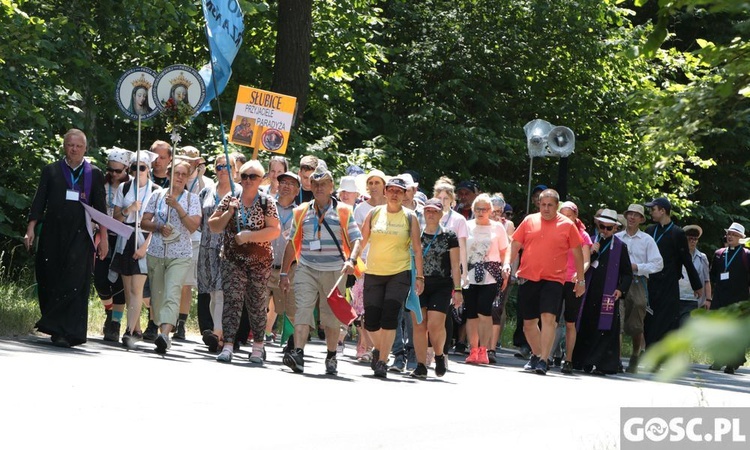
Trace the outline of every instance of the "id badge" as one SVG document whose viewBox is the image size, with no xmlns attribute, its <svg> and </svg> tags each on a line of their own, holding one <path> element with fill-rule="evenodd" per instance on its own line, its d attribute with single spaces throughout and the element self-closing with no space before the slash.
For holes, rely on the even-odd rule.
<svg viewBox="0 0 750 450">
<path fill-rule="evenodd" d="M 724 272 L 720 274 L 720 280 L 724 281 L 729 279 L 729 272 Z"/>
<path fill-rule="evenodd" d="M 66 200 L 71 201 L 79 201 L 80 199 L 80 194 L 78 191 L 72 190 L 68 189 L 70 190 L 66 190 Z"/>
<path fill-rule="evenodd" d="M 310 241 L 310 250 L 321 250 L 321 242 L 320 240 L 316 240 L 314 241 Z"/>
</svg>

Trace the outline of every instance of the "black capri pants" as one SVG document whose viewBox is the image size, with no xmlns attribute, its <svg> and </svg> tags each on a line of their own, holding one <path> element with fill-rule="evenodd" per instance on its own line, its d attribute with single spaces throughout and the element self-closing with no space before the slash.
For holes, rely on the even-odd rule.
<svg viewBox="0 0 750 450">
<path fill-rule="evenodd" d="M 411 287 L 411 269 L 396 274 L 384 276 L 380 275 L 364 274 L 364 288 L 365 330 L 370 331 L 376 331 L 380 329 L 395 330 L 398 324 L 399 311 L 403 309 Z"/>
</svg>

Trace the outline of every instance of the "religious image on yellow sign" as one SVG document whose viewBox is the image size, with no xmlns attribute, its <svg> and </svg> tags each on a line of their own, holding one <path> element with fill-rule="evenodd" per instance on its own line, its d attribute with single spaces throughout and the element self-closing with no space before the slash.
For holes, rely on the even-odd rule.
<svg viewBox="0 0 750 450">
<path fill-rule="evenodd" d="M 251 147 L 256 150 L 263 150 L 281 154 L 285 154 L 287 147 L 296 105 L 296 98 L 268 91 L 252 88 L 245 86 L 240 86 L 233 116 L 229 141 L 235 144 Z"/>
</svg>

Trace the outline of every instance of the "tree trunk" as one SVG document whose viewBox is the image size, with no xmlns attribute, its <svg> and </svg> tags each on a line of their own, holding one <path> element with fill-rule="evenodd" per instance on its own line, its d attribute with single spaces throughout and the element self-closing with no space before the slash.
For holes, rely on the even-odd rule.
<svg viewBox="0 0 750 450">
<path fill-rule="evenodd" d="M 271 91 L 293 96 L 297 98 L 297 115 L 295 123 L 299 123 L 302 119 L 307 100 L 309 89 L 312 13 L 312 0 L 279 0 L 279 10 L 277 26 L 277 34 L 273 80 Z"/>
</svg>

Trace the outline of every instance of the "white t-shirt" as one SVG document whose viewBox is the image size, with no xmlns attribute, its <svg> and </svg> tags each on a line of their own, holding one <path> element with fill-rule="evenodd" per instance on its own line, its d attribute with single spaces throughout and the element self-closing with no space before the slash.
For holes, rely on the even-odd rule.
<svg viewBox="0 0 750 450">
<path fill-rule="evenodd" d="M 118 186 L 116 195 L 115 196 L 114 205 L 119 207 L 123 210 L 135 202 L 135 189 L 136 191 L 135 180 L 130 185 L 129 191 L 123 196 L 123 188 L 126 183 L 122 183 Z M 154 183 L 149 179 L 145 186 L 138 186 L 138 197 L 141 202 L 141 208 L 140 212 L 141 218 L 146 209 L 149 201 L 155 191 L 153 191 Z M 136 223 L 136 210 L 130 210 L 124 222 L 127 223 Z"/>
<path fill-rule="evenodd" d="M 503 281 L 497 280 L 485 269 L 484 281 L 477 282 L 475 278 L 475 265 L 487 261 L 502 262 L 501 257 L 501 252 L 507 248 L 509 244 L 505 228 L 500 222 L 490 221 L 490 225 L 477 225 L 475 219 L 467 222 L 468 231 L 467 248 L 467 261 L 469 266 L 468 279 L 471 284 L 490 284 Z"/>
<path fill-rule="evenodd" d="M 440 221 L 440 224 L 443 228 L 454 231 L 459 239 L 464 238 L 468 238 L 469 233 L 468 231 L 466 218 L 461 214 L 451 209 L 449 212 L 444 214 Z"/>
</svg>

